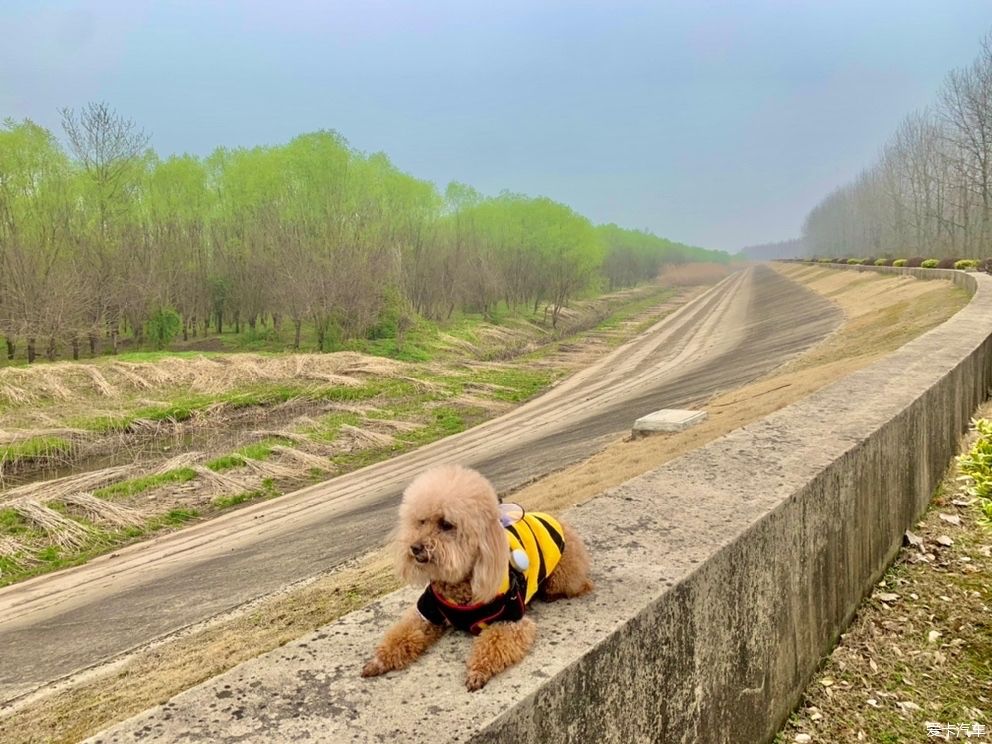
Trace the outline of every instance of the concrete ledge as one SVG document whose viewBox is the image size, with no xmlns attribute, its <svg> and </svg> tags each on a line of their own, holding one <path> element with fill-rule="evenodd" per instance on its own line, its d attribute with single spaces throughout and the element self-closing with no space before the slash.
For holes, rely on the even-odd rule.
<svg viewBox="0 0 992 744">
<path fill-rule="evenodd" d="M 807 681 L 900 545 L 902 533 L 923 510 L 977 404 L 984 399 L 992 368 L 992 277 L 946 271 L 954 282 L 975 292 L 972 302 L 952 319 L 877 363 L 797 403 L 630 482 L 565 515 L 589 541 L 598 591 L 584 599 L 534 607 L 540 635 L 536 649 L 525 661 L 472 695 L 462 687 L 469 637 L 451 634 L 411 669 L 372 680 L 358 679 L 360 665 L 391 620 L 417 595 L 411 590 L 399 591 L 301 640 L 240 666 L 90 741 L 250 741 L 401 742 L 761 742 L 770 739 L 796 703 Z"/>
</svg>

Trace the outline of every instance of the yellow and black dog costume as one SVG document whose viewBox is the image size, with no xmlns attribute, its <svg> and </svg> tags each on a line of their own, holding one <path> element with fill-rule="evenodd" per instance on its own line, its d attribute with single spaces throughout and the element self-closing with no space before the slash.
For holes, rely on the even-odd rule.
<svg viewBox="0 0 992 744">
<path fill-rule="evenodd" d="M 454 604 L 441 595 L 431 583 L 418 600 L 417 607 L 423 619 L 437 626 L 448 624 L 477 636 L 487 625 L 497 621 L 515 621 L 522 618 L 526 607 L 543 582 L 557 567 L 565 547 L 562 527 L 552 516 L 538 512 L 526 512 L 516 521 L 504 527 L 511 555 L 522 550 L 528 557 L 522 570 L 511 561 L 507 565 L 507 572 L 498 595 L 489 602 L 466 605 Z"/>
</svg>

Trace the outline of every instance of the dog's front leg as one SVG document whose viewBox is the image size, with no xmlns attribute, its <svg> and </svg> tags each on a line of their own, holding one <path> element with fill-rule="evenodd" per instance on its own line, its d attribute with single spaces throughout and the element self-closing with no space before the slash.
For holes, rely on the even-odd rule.
<svg viewBox="0 0 992 744">
<path fill-rule="evenodd" d="M 445 633 L 445 628 L 428 622 L 422 617 L 415 607 L 410 607 L 386 633 L 382 641 L 377 648 L 374 657 L 365 664 L 361 673 L 363 677 L 370 677 L 406 667 L 439 639 Z"/>
<path fill-rule="evenodd" d="M 523 659 L 533 644 L 536 636 L 536 624 L 530 619 L 525 617 L 518 621 L 512 622 L 498 622 L 485 628 L 475 640 L 468 662 L 468 673 L 466 679 L 467 690 L 472 691 L 480 689 L 495 675 Z"/>
</svg>

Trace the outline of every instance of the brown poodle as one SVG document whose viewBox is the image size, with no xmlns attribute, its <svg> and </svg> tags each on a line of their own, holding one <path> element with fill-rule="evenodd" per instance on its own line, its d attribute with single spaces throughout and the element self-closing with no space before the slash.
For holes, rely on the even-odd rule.
<svg viewBox="0 0 992 744">
<path fill-rule="evenodd" d="M 492 677 L 522 659 L 535 641 L 536 624 L 524 615 L 526 605 L 536 593 L 546 601 L 582 595 L 594 588 L 587 576 L 589 558 L 580 536 L 548 515 L 536 512 L 510 514 L 509 504 L 502 508 L 491 484 L 478 472 L 455 464 L 433 468 L 416 478 L 405 491 L 399 509 L 399 523 L 393 539 L 399 576 L 417 587 L 429 584 L 415 607 L 410 607 L 388 631 L 361 673 L 366 678 L 406 667 L 441 637 L 448 627 L 462 628 L 477 636 L 467 663 L 466 687 L 471 691 L 482 688 Z"/>
</svg>

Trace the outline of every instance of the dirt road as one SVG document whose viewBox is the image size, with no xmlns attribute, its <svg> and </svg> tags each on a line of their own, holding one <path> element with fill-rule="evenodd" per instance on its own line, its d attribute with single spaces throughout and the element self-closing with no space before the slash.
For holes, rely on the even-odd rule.
<svg viewBox="0 0 992 744">
<path fill-rule="evenodd" d="M 738 272 L 590 368 L 573 376 L 545 395 L 483 425 L 402 456 L 266 503 L 261 503 L 70 570 L 0 589 L 0 701 L 11 699 L 62 676 L 100 662 L 297 580 L 326 570 L 385 541 L 399 493 L 412 476 L 432 463 L 455 461 L 477 466 L 504 491 L 589 455 L 642 414 L 663 407 L 686 406 L 761 375 L 827 335 L 841 320 L 840 312 L 830 302 L 763 266 Z"/>
</svg>

